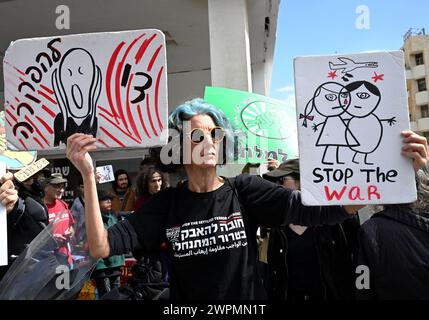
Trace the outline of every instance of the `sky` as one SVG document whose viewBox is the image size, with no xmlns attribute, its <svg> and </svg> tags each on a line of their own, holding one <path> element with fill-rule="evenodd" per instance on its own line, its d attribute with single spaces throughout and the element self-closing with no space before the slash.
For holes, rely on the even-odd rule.
<svg viewBox="0 0 429 320">
<path fill-rule="evenodd" d="M 295 107 L 294 92 L 293 58 L 298 56 L 340 54 L 379 50 L 398 50 L 402 47 L 404 34 L 411 28 L 426 28 L 426 34 L 429 34 L 429 0 L 400 0 L 396 1 L 376 0 L 281 0 L 278 20 L 270 97 L 284 101 L 289 105 Z"/>
</svg>

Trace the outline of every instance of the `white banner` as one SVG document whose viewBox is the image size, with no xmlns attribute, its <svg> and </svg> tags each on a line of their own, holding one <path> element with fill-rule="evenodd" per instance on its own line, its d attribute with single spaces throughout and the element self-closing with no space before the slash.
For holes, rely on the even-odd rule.
<svg viewBox="0 0 429 320">
<path fill-rule="evenodd" d="M 362 204 L 410 203 L 416 200 L 415 178 L 411 160 L 400 155 L 403 144 L 400 131 L 409 129 L 404 57 L 402 51 L 310 57 L 299 57 L 294 60 L 298 123 L 302 197 L 305 205 Z"/>
<path fill-rule="evenodd" d="M 167 143 L 167 116 L 168 111 L 167 98 L 167 78 L 165 37 L 159 30 L 146 30 L 85 34 L 19 40 L 12 43 L 6 52 L 3 65 L 4 69 L 6 125 L 7 140 L 22 150 L 44 150 L 64 148 L 68 137 L 76 131 L 91 134 L 97 137 L 99 147 L 110 148 L 159 146 Z"/>
</svg>

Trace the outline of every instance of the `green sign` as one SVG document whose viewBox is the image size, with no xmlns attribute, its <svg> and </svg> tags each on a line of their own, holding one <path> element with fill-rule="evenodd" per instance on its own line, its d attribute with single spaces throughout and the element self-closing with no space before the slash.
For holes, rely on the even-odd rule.
<svg viewBox="0 0 429 320">
<path fill-rule="evenodd" d="M 205 90 L 204 100 L 222 110 L 230 120 L 233 127 L 235 136 L 238 142 L 238 156 L 237 163 L 265 163 L 267 158 L 273 158 L 281 162 L 298 157 L 298 149 L 296 115 L 295 108 L 288 107 L 280 101 L 264 96 L 247 92 L 223 88 L 210 87 L 206 87 Z"/>
</svg>

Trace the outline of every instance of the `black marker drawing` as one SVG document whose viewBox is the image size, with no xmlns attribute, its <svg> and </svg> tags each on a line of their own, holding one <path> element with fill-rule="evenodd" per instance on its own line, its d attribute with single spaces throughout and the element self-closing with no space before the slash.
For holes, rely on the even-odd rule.
<svg viewBox="0 0 429 320">
<path fill-rule="evenodd" d="M 357 81 L 344 86 L 350 97 L 350 104 L 345 113 L 353 117 L 349 119 L 342 118 L 347 122 L 346 139 L 350 147 L 355 153 L 352 160 L 355 163 L 360 164 L 355 159 L 358 154 L 364 154 L 364 163 L 367 165 L 373 165 L 367 160 L 368 155 L 376 150 L 380 144 L 383 134 L 383 127 L 382 122 L 386 121 L 391 127 L 396 121 L 395 117 L 387 119 L 380 119 L 373 113 L 378 106 L 381 100 L 381 94 L 378 88 L 372 83 L 365 81 Z M 371 139 L 366 139 L 368 132 L 371 132 Z M 357 139 L 359 145 L 354 145 Z"/>
<path fill-rule="evenodd" d="M 344 75 L 351 72 L 358 68 L 377 68 L 379 63 L 375 62 L 356 62 L 353 60 L 349 58 L 343 57 L 336 58 L 342 62 L 343 63 L 339 63 L 335 64 L 333 62 L 329 62 L 329 66 L 331 70 L 343 70 L 341 71 Z"/>
<path fill-rule="evenodd" d="M 344 147 L 359 146 L 358 142 L 349 131 L 347 125 L 341 116 L 346 111 L 350 104 L 350 95 L 343 85 L 335 82 L 326 82 L 319 86 L 315 91 L 314 95 L 307 104 L 304 113 L 299 115 L 300 119 L 304 119 L 302 125 L 307 128 L 307 120 L 313 121 L 314 117 L 310 115 L 314 109 L 322 116 L 327 119 L 319 124 L 313 124 L 312 128 L 314 132 L 318 131 L 318 127 L 323 125 L 315 146 L 323 146 L 325 147 L 321 162 L 326 165 L 333 165 L 334 163 L 325 160 L 329 147 L 336 147 L 336 164 L 345 164 L 339 160 L 339 148 Z"/>
<path fill-rule="evenodd" d="M 96 137 L 98 127 L 96 113 L 97 103 L 101 90 L 102 77 L 100 68 L 96 65 L 92 56 L 87 50 L 80 48 L 72 48 L 62 58 L 59 67 L 52 72 L 52 83 L 55 94 L 60 110 L 54 120 L 54 146 L 58 146 L 61 142 L 65 144 L 69 136 L 77 132 L 91 134 Z"/>
</svg>

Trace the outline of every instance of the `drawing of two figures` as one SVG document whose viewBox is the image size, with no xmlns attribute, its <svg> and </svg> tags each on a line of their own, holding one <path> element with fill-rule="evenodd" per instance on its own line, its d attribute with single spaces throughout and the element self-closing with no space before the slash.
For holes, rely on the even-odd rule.
<svg viewBox="0 0 429 320">
<path fill-rule="evenodd" d="M 367 165 L 373 165 L 368 160 L 368 155 L 374 152 L 379 146 L 383 136 L 383 126 L 382 122 L 387 122 L 391 127 L 396 121 L 395 117 L 387 119 L 381 119 L 373 113 L 377 108 L 381 100 L 381 94 L 379 89 L 372 83 L 365 81 L 356 81 L 344 86 L 336 82 L 326 82 L 319 86 L 305 108 L 304 114 L 300 114 L 299 118 L 304 119 L 302 126 L 307 127 L 307 121 L 313 121 L 314 117 L 311 115 L 314 110 L 325 119 L 321 122 L 312 124 L 312 128 L 314 132 L 319 131 L 319 136 L 316 143 L 317 147 L 324 147 L 323 155 L 321 160 L 322 164 L 329 165 L 335 164 L 325 159 L 329 149 L 336 149 L 336 164 L 345 164 L 339 160 L 339 151 L 340 147 L 347 147 L 354 151 L 352 162 L 358 164 L 362 162 Z M 368 133 L 370 133 L 370 139 L 368 139 Z"/>
</svg>

